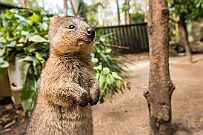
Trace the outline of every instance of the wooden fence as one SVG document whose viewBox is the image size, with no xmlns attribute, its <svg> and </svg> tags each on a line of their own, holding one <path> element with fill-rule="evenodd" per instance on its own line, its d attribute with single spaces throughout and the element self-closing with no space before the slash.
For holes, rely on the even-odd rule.
<svg viewBox="0 0 203 135">
<path fill-rule="evenodd" d="M 107 37 L 110 43 L 114 49 L 117 53 L 133 53 L 148 52 L 149 50 L 148 40 L 147 29 L 147 24 L 145 23 L 141 23 L 139 24 L 124 25 L 116 26 L 98 27 L 95 29 L 98 31 L 102 34 L 110 34 Z"/>
</svg>

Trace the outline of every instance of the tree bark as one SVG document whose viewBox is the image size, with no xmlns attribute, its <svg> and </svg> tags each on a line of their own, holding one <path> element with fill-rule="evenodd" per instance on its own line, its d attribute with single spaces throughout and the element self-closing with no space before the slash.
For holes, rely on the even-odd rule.
<svg viewBox="0 0 203 135">
<path fill-rule="evenodd" d="M 22 8 L 26 8 L 26 3 L 27 5 L 26 0 L 20 0 L 21 6 Z"/>
<path fill-rule="evenodd" d="M 117 17 L 118 25 L 120 25 L 120 11 L 119 4 L 119 0 L 116 0 L 117 10 Z"/>
<path fill-rule="evenodd" d="M 76 16 L 78 15 L 79 4 L 78 0 L 70 0 L 73 11 L 75 17 Z"/>
<path fill-rule="evenodd" d="M 170 20 L 175 19 L 173 20 L 175 27 L 175 39 L 176 43 L 180 42 L 180 37 L 179 24 L 179 19 L 180 21 L 179 17 L 175 17 Z"/>
<path fill-rule="evenodd" d="M 67 16 L 67 7 L 68 9 L 67 5 L 67 1 L 69 0 L 64 0 L 64 6 L 63 13 L 64 11 L 64 16 Z"/>
<path fill-rule="evenodd" d="M 186 25 L 184 18 L 180 17 L 181 34 L 182 40 L 182 41 L 184 45 L 186 55 L 188 62 L 192 63 L 192 57 L 190 45 L 188 38 L 188 33 Z"/>
<path fill-rule="evenodd" d="M 131 19 L 129 11 L 130 9 L 129 0 L 125 0 L 125 4 L 127 8 L 125 12 L 125 23 L 127 24 L 131 24 Z"/>
<path fill-rule="evenodd" d="M 149 118 L 150 135 L 171 135 L 171 97 L 175 87 L 172 82 L 170 77 L 169 64 L 169 27 L 168 29 L 169 21 L 169 16 L 168 5 L 167 0 L 149 0 L 148 26 L 149 45 L 150 49 L 149 56 L 150 54 L 150 67 L 149 84 L 149 88 L 144 93 L 144 95 L 147 101 L 149 110 Z"/>
</svg>

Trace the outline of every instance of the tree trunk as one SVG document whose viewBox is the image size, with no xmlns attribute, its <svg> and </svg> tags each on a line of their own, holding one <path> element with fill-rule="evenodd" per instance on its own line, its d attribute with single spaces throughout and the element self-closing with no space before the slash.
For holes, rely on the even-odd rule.
<svg viewBox="0 0 203 135">
<path fill-rule="evenodd" d="M 186 55 L 188 62 L 192 63 L 192 57 L 190 45 L 188 38 L 188 33 L 185 21 L 181 16 L 180 18 L 181 32 L 182 41 L 184 45 Z"/>
<path fill-rule="evenodd" d="M 75 17 L 76 16 L 78 15 L 79 4 L 78 0 L 70 0 L 73 11 Z"/>
<path fill-rule="evenodd" d="M 180 42 L 180 37 L 179 24 L 179 17 L 175 17 L 174 19 L 175 29 L 175 39 L 176 43 Z"/>
<path fill-rule="evenodd" d="M 26 0 L 20 0 L 20 3 L 22 8 L 26 8 Z"/>
<path fill-rule="evenodd" d="M 70 0 L 71 5 L 74 16 L 79 16 L 83 18 L 85 18 L 83 19 L 87 21 L 87 14 L 86 16 L 87 10 L 85 4 L 83 0 Z"/>
<path fill-rule="evenodd" d="M 117 22 L 118 20 L 118 25 L 120 25 L 120 11 L 119 4 L 119 0 L 116 0 L 117 10 L 117 20 L 118 18 Z"/>
<path fill-rule="evenodd" d="M 64 0 L 64 8 L 63 13 L 64 11 L 64 16 L 67 16 L 67 7 L 68 9 L 67 5 L 67 1 L 69 0 Z"/>
<path fill-rule="evenodd" d="M 129 11 L 130 9 L 129 0 L 125 0 L 125 4 L 126 8 L 125 13 L 125 23 L 127 24 L 131 24 L 131 19 Z"/>
<path fill-rule="evenodd" d="M 172 82 L 170 77 L 169 64 L 169 29 L 168 27 L 169 23 L 168 18 L 169 20 L 169 14 L 167 0 L 149 0 L 148 26 L 149 43 L 150 51 L 149 53 L 150 57 L 150 66 L 149 85 L 149 89 L 144 92 L 144 95 L 146 99 L 148 104 L 149 112 L 150 135 L 171 135 L 171 97 L 173 92 L 175 88 Z"/>
</svg>

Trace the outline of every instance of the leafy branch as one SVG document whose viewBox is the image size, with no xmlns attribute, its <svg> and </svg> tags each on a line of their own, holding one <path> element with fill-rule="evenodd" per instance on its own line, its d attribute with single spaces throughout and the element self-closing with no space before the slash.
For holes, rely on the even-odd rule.
<svg viewBox="0 0 203 135">
<path fill-rule="evenodd" d="M 34 10 L 34 11 L 23 9 L 13 9 L 9 10 L 5 10 L 1 15 L 0 22 L 1 27 L 0 28 L 0 68 L 7 68 L 17 55 L 23 63 L 23 69 L 22 74 L 27 77 L 22 81 L 24 82 L 22 94 L 21 93 L 22 98 L 25 103 L 26 110 L 30 112 L 33 108 L 36 99 L 37 93 L 37 82 L 40 76 L 40 73 L 43 67 L 48 56 L 49 46 L 48 34 L 49 24 L 49 20 L 52 15 L 40 9 Z M 100 98 L 100 102 L 104 102 L 105 95 L 109 95 L 111 100 L 114 94 L 121 91 L 125 88 L 124 81 L 124 76 L 125 70 L 123 70 L 121 61 L 116 56 L 112 54 L 112 49 L 105 45 L 110 43 L 109 38 L 105 38 L 109 35 L 101 35 L 98 31 L 96 39 L 96 43 L 92 59 L 96 73 L 96 77 L 100 83 L 101 94 Z"/>
</svg>

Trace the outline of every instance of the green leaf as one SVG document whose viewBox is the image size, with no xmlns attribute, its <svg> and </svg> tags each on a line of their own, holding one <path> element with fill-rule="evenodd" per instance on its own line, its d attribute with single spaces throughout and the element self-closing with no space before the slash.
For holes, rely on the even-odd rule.
<svg viewBox="0 0 203 135">
<path fill-rule="evenodd" d="M 27 31 L 21 31 L 21 35 L 26 36 L 27 36 L 31 34 Z"/>
<path fill-rule="evenodd" d="M 98 61 L 98 58 L 93 58 L 92 61 L 94 64 L 98 63 L 99 59 Z"/>
<path fill-rule="evenodd" d="M 39 17 L 41 16 L 35 15 L 34 15 L 30 17 L 30 21 L 31 25 L 36 22 L 39 22 L 41 18 Z"/>
<path fill-rule="evenodd" d="M 16 43 L 16 41 L 14 41 L 10 42 L 7 46 L 8 47 L 15 47 Z"/>
<path fill-rule="evenodd" d="M 19 40 L 19 42 L 24 43 L 28 42 L 27 41 L 25 37 L 21 37 Z"/>
<path fill-rule="evenodd" d="M 122 79 L 116 72 L 112 72 L 112 76 L 117 79 L 122 80 Z"/>
<path fill-rule="evenodd" d="M 23 44 L 21 43 L 17 44 L 16 43 L 16 47 L 23 47 Z"/>
<path fill-rule="evenodd" d="M 6 40 L 2 37 L 0 35 L 0 43 L 6 43 Z"/>
<path fill-rule="evenodd" d="M 110 69 L 106 67 L 104 68 L 103 69 L 103 73 L 105 74 L 109 74 L 110 73 Z"/>
<path fill-rule="evenodd" d="M 26 110 L 31 111 L 32 111 L 33 106 L 33 102 L 34 102 L 32 98 L 28 98 L 30 99 L 26 99 L 25 98 L 24 103 Z"/>
<path fill-rule="evenodd" d="M 27 22 L 26 18 L 18 14 L 14 14 L 14 16 L 18 19 L 23 22 Z"/>
<path fill-rule="evenodd" d="M 26 56 L 24 59 L 24 61 L 33 61 L 33 57 L 30 56 Z"/>
<path fill-rule="evenodd" d="M 106 48 L 105 52 L 108 53 L 109 53 L 113 50 L 110 48 Z"/>
<path fill-rule="evenodd" d="M 22 74 L 24 74 L 21 76 L 24 76 L 23 84 L 25 84 L 27 79 L 27 76 L 30 65 L 30 63 L 24 63 L 23 66 L 23 70 Z"/>
<path fill-rule="evenodd" d="M 47 23 L 43 22 L 40 27 L 44 30 L 48 30 L 48 24 Z"/>
<path fill-rule="evenodd" d="M 27 53 L 31 53 L 37 50 L 36 49 L 36 48 L 32 46 L 28 46 L 25 48 L 24 49 L 26 53 L 29 52 Z"/>
<path fill-rule="evenodd" d="M 96 73 L 96 78 L 98 81 L 100 74 L 99 73 Z"/>
<path fill-rule="evenodd" d="M 38 60 L 43 61 L 44 61 L 44 60 L 41 54 L 37 52 L 35 52 L 35 56 Z"/>
<path fill-rule="evenodd" d="M 33 104 L 35 100 L 36 93 L 36 82 L 41 73 L 43 63 L 45 62 L 44 58 L 47 58 L 48 54 L 49 44 L 47 40 L 48 38 L 48 33 L 49 19 L 51 15 L 49 13 L 42 10 L 18 9 L 11 9 L 7 10 L 3 10 L 1 13 L 0 22 L 0 68 L 4 68 L 10 66 L 8 61 L 12 61 L 15 55 L 22 57 L 21 62 L 23 62 L 24 67 L 23 68 L 23 76 L 26 76 L 25 80 L 22 80 L 25 82 L 21 96 L 26 106 L 27 111 L 31 111 L 33 107 Z"/>
<path fill-rule="evenodd" d="M 49 42 L 47 40 L 39 35 L 33 35 L 35 36 L 30 36 L 32 37 L 28 38 L 28 41 L 30 41 L 38 43 L 45 42 Z"/>
<path fill-rule="evenodd" d="M 99 82 L 101 90 L 102 89 L 106 89 L 106 84 L 107 86 L 106 80 L 104 76 L 100 75 Z"/>
<path fill-rule="evenodd" d="M 9 63 L 6 61 L 4 61 L 0 63 L 0 68 L 5 68 L 9 67 Z"/>
<path fill-rule="evenodd" d="M 122 88 L 122 83 L 119 79 L 118 81 L 117 79 L 116 84 L 117 89 L 121 90 Z"/>
<path fill-rule="evenodd" d="M 114 82 L 115 82 L 115 81 L 114 77 L 110 74 L 108 74 L 107 77 L 107 81 L 110 85 L 111 84 Z"/>
<path fill-rule="evenodd" d="M 97 70 L 102 70 L 102 65 L 97 65 L 99 66 L 95 66 L 94 69 Z"/>
<path fill-rule="evenodd" d="M 0 56 L 3 56 L 5 52 L 5 48 L 1 48 L 3 49 L 0 49 Z"/>
<path fill-rule="evenodd" d="M 40 70 L 41 68 L 40 63 L 38 59 L 34 59 L 33 61 L 33 65 L 34 73 L 35 75 L 39 75 L 40 74 Z"/>
</svg>

